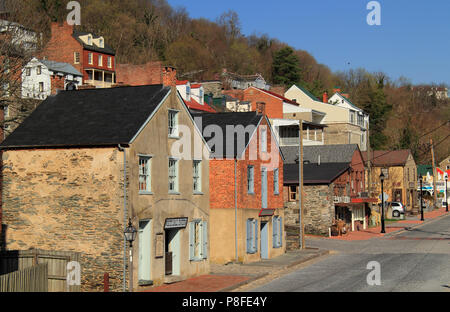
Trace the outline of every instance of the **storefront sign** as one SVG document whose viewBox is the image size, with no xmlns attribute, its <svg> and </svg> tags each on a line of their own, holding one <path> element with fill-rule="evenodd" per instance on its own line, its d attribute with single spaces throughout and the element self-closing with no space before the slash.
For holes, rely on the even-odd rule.
<svg viewBox="0 0 450 312">
<path fill-rule="evenodd" d="M 169 218 L 165 220 L 164 230 L 165 229 L 173 229 L 182 228 L 186 228 L 188 219 L 187 217 L 183 217 L 179 218 Z"/>
<path fill-rule="evenodd" d="M 275 209 L 263 209 L 265 208 L 261 209 L 260 214 L 259 212 L 259 217 L 272 216 L 274 215 Z"/>
</svg>

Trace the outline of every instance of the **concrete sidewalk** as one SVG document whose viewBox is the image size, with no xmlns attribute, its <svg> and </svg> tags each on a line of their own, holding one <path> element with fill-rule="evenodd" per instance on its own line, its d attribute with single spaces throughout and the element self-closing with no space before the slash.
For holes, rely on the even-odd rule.
<svg viewBox="0 0 450 312">
<path fill-rule="evenodd" d="M 330 251 L 313 248 L 307 248 L 303 250 L 290 251 L 276 258 L 245 264 L 235 263 L 224 265 L 211 264 L 211 273 L 172 284 L 168 284 L 149 288 L 144 291 L 151 292 L 228 292 L 259 279 L 272 275 L 279 275 L 285 270 L 294 266 L 305 262 L 328 254 Z"/>
<path fill-rule="evenodd" d="M 385 232 L 387 233 L 381 234 L 381 226 L 371 227 L 365 230 L 350 232 L 341 236 L 325 237 L 329 239 L 351 241 L 362 240 L 366 240 L 378 237 L 382 237 L 386 236 L 389 237 L 397 233 L 402 231 L 406 228 L 414 228 L 431 221 L 437 218 L 450 214 L 450 212 L 447 213 L 445 208 L 441 208 L 428 212 L 424 212 L 424 221 L 420 221 L 421 215 L 408 217 L 404 220 L 400 220 L 396 222 L 386 222 L 385 227 Z M 310 237 L 314 237 L 314 235 L 306 235 Z"/>
</svg>

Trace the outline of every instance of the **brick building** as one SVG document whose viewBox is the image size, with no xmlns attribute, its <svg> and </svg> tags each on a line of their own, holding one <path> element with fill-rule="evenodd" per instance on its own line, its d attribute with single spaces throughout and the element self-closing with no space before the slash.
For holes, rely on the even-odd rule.
<svg viewBox="0 0 450 312">
<path fill-rule="evenodd" d="M 72 26 L 64 22 L 63 24 L 55 23 L 51 23 L 51 38 L 40 54 L 38 58 L 61 62 L 70 64 L 83 75 L 83 84 L 104 88 L 110 87 L 116 83 L 116 68 L 115 51 L 106 43 L 104 38 L 91 33 L 78 31 Z"/>
<path fill-rule="evenodd" d="M 251 262 L 275 257 L 285 253 L 285 235 L 283 229 L 283 191 L 282 187 L 283 175 L 283 159 L 267 117 L 253 112 L 246 113 L 232 113 L 198 114 L 194 115 L 194 119 L 201 129 L 211 149 L 210 170 L 210 195 L 212 199 L 210 206 L 211 234 L 211 261 L 222 264 L 233 261 Z"/>
<path fill-rule="evenodd" d="M 123 276 L 129 276 L 125 266 L 129 260 L 123 232 L 129 217 L 138 232 L 133 248 L 133 289 L 140 290 L 140 286 L 176 281 L 209 272 L 209 187 L 209 155 L 207 147 L 188 110 L 174 88 L 154 85 L 150 86 L 87 90 L 72 92 L 65 91 L 44 101 L 0 146 L 3 152 L 3 222 L 6 226 L 6 250 L 27 250 L 31 248 L 81 252 L 81 291 L 99 291 L 103 289 L 103 273 L 109 272 L 111 289 L 119 292 L 122 288 Z M 185 160 L 174 154 L 172 146 L 179 144 L 178 129 L 189 129 L 193 143 L 198 142 L 205 153 L 195 154 L 193 149 Z"/>
<path fill-rule="evenodd" d="M 162 62 L 158 61 L 156 62 L 149 62 L 145 64 L 138 65 L 130 64 L 116 64 L 116 80 L 118 84 L 122 84 L 132 86 L 139 86 L 146 85 L 161 84 L 167 86 L 176 86 L 176 68 L 170 66 L 166 66 L 162 64 Z"/>
</svg>

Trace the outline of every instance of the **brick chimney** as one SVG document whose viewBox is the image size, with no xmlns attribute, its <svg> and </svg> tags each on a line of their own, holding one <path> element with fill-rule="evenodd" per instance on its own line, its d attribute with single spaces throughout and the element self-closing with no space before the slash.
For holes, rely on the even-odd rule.
<svg viewBox="0 0 450 312">
<path fill-rule="evenodd" d="M 175 67 L 172 67 L 166 66 L 162 68 L 162 83 L 165 87 L 166 86 L 176 87 L 176 80 L 177 82 L 176 76 L 177 72 Z"/>
<path fill-rule="evenodd" d="M 53 75 L 50 77 L 51 81 L 51 95 L 54 95 L 58 93 L 58 91 L 64 91 L 65 89 L 65 77 L 63 76 Z"/>
<path fill-rule="evenodd" d="M 341 93 L 341 91 L 340 87 L 334 87 L 333 92 L 334 93 L 338 93 L 336 92 Z"/>
<path fill-rule="evenodd" d="M 323 94 L 323 103 L 328 103 L 328 95 L 326 90 Z"/>
<path fill-rule="evenodd" d="M 262 102 L 257 102 L 256 105 L 256 111 L 258 115 L 266 115 L 265 109 L 266 103 Z"/>
</svg>

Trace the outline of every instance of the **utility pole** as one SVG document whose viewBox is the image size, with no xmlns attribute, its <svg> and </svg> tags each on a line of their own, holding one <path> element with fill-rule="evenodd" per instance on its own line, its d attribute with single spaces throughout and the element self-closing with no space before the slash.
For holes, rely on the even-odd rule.
<svg viewBox="0 0 450 312">
<path fill-rule="evenodd" d="M 438 207 L 437 206 L 437 200 L 436 185 L 436 181 L 437 173 L 435 163 L 434 150 L 433 146 L 433 142 L 431 138 L 430 139 L 431 151 L 432 159 L 433 177 L 433 184 L 434 202 L 434 208 Z"/>
<path fill-rule="evenodd" d="M 299 232 L 300 238 L 299 242 L 300 244 L 300 249 L 304 249 L 305 247 L 304 227 L 303 210 L 303 200 L 302 196 L 303 186 L 303 144 L 302 140 L 303 136 L 302 131 L 303 133 L 303 120 L 299 120 L 299 148 L 298 152 L 299 166 L 299 188 L 298 192 L 299 206 L 299 222 L 300 228 Z"/>
</svg>

